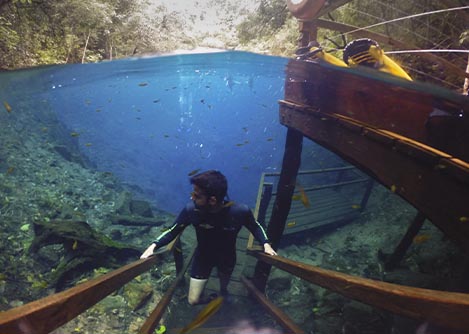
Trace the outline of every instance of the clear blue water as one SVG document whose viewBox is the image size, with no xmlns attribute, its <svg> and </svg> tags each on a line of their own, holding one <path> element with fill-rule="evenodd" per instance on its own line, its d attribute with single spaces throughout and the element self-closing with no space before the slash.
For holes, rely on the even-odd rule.
<svg viewBox="0 0 469 334">
<path fill-rule="evenodd" d="M 96 166 L 97 170 L 112 172 L 124 182 L 141 187 L 159 208 L 175 213 L 187 202 L 191 188 L 187 176 L 193 170 L 219 169 L 229 179 L 229 194 L 232 199 L 254 206 L 261 173 L 265 171 L 280 171 L 286 130 L 278 121 L 278 100 L 284 96 L 284 70 L 288 59 L 241 52 L 222 52 L 218 53 L 168 56 L 122 60 L 95 64 L 54 66 L 2 74 L 1 78 L 9 75 L 8 88 L 12 91 L 21 91 L 21 98 L 48 104 L 78 142 L 80 149 Z M 15 104 L 15 98 L 10 94 L 1 98 Z"/>
</svg>

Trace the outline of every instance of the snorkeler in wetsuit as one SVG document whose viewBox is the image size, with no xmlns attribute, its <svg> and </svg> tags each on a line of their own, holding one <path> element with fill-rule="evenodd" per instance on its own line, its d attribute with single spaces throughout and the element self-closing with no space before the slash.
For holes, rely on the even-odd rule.
<svg viewBox="0 0 469 334">
<path fill-rule="evenodd" d="M 236 240 L 238 233 L 243 226 L 247 227 L 254 236 L 263 246 L 264 252 L 270 255 L 276 255 L 268 241 L 267 235 L 262 227 L 255 219 L 251 211 L 246 205 L 224 201 L 227 191 L 227 182 L 225 176 L 218 171 L 210 170 L 193 176 L 190 180 L 194 190 L 191 194 L 192 201 L 181 211 L 172 227 L 159 236 L 145 251 L 140 258 L 146 258 L 153 254 L 154 250 L 166 245 L 188 226 L 193 225 L 196 231 L 197 245 L 192 265 L 188 301 L 193 305 L 208 302 L 200 299 L 213 267 L 217 267 L 220 283 L 220 293 L 226 296 L 228 284 L 236 262 Z"/>
</svg>

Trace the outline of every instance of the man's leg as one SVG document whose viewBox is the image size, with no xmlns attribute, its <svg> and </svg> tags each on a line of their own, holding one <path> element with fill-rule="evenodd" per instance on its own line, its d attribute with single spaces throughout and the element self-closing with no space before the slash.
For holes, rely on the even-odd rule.
<svg viewBox="0 0 469 334">
<path fill-rule="evenodd" d="M 236 263 L 236 255 L 235 251 L 231 254 L 223 256 L 223 258 L 219 259 L 217 267 L 218 271 L 218 275 L 220 284 L 220 294 L 227 297 L 228 293 L 227 287 L 230 281 L 230 279 Z"/>
<path fill-rule="evenodd" d="M 203 292 L 208 279 L 199 279 L 191 277 L 190 279 L 190 283 L 188 296 L 188 300 L 189 304 L 194 305 L 201 303 L 201 296 Z"/>
<path fill-rule="evenodd" d="M 208 256 L 203 256 L 199 253 L 198 249 L 196 249 L 192 264 L 191 273 L 190 283 L 188 296 L 188 300 L 189 304 L 193 305 L 207 303 L 207 300 L 202 300 L 202 295 L 206 284 L 210 275 L 213 266 L 212 259 Z"/>
<path fill-rule="evenodd" d="M 219 271 L 218 273 L 220 285 L 220 293 L 222 296 L 226 296 L 228 293 L 227 287 L 229 283 L 231 275 L 231 273 L 224 273 Z"/>
</svg>

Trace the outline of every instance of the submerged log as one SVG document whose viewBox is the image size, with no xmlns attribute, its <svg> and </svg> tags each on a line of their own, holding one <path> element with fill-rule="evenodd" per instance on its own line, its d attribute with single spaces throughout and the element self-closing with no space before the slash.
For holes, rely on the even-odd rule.
<svg viewBox="0 0 469 334">
<path fill-rule="evenodd" d="M 58 244 L 62 244 L 64 249 L 64 255 L 62 259 L 58 264 L 52 278 L 52 285 L 58 290 L 62 290 L 68 283 L 84 273 L 92 270 L 101 266 L 109 268 L 117 267 L 131 259 L 137 259 L 141 252 L 140 250 L 131 246 L 116 242 L 104 235 L 94 230 L 90 225 L 83 221 L 73 221 L 55 220 L 57 221 L 34 223 L 34 231 L 36 235 L 29 249 L 30 253 L 36 253 L 43 248 L 50 245 Z"/>
<path fill-rule="evenodd" d="M 165 224 L 168 223 L 160 218 L 146 217 L 130 215 L 117 215 L 112 218 L 112 223 L 113 225 L 136 226 L 160 226 Z"/>
</svg>

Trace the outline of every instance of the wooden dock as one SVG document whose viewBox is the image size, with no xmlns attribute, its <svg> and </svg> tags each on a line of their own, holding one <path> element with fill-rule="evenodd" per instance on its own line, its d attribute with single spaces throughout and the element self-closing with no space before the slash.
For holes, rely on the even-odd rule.
<svg viewBox="0 0 469 334">
<path fill-rule="evenodd" d="M 286 239 L 290 235 L 306 231 L 311 232 L 333 228 L 350 222 L 359 217 L 365 207 L 374 182 L 352 166 L 341 166 L 341 167 L 313 170 L 305 170 L 299 172 L 302 184 L 294 193 L 295 199 L 292 205 L 285 228 L 284 234 Z M 240 232 L 237 241 L 237 262 L 228 288 L 230 293 L 235 296 L 247 296 L 247 291 L 241 280 L 242 275 L 249 276 L 253 273 L 256 260 L 246 254 L 247 245 L 255 242 L 247 229 L 243 228 Z M 273 189 L 278 181 L 279 173 L 265 173 L 260 177 L 259 194 L 256 205 L 255 214 L 258 220 L 263 226 L 267 226 L 272 213 L 273 206 L 275 201 L 276 193 Z M 219 284 L 216 270 L 214 270 L 207 284 L 206 293 L 219 292 Z M 301 196 L 307 196 L 308 204 L 306 205 L 300 200 Z"/>
</svg>

